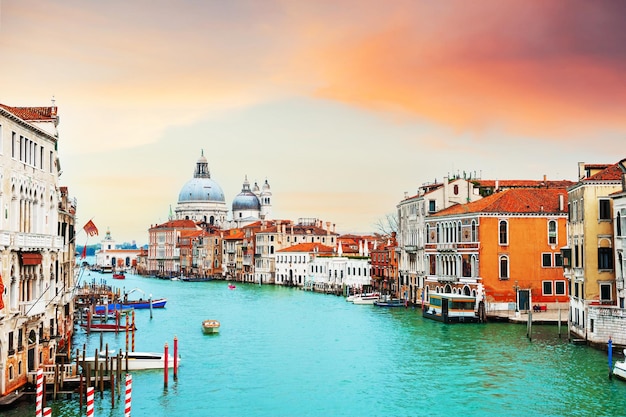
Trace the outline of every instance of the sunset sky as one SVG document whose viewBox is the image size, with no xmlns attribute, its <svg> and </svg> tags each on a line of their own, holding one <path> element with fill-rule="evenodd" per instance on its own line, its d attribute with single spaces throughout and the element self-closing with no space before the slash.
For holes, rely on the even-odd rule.
<svg viewBox="0 0 626 417">
<path fill-rule="evenodd" d="M 201 151 L 207 157 L 212 178 L 223 188 L 229 209 L 246 176 L 260 185 L 267 179 L 273 192 L 273 217 L 282 219 L 317 218 L 334 223 L 339 233 L 372 233 L 378 222 L 394 211 L 406 192 L 414 195 L 420 185 L 457 173 L 471 172 L 484 179 L 576 179 L 578 162 L 615 163 L 626 156 L 626 1 L 566 1 L 366 0 L 170 1 L 0 0 L 0 103 L 11 106 L 48 106 L 54 96 L 59 112 L 61 182 L 78 201 L 78 227 L 93 218 L 102 238 L 108 228 L 115 240 L 147 244 L 149 226 L 166 221 L 171 207 L 175 208 L 181 187 L 190 179 Z M 77 238 L 79 244 L 86 242 L 84 233 Z"/>
</svg>

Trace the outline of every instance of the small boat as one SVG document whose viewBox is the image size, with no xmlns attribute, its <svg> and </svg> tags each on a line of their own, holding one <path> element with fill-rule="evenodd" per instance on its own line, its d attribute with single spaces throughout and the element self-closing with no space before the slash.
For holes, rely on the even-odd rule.
<svg viewBox="0 0 626 417">
<path fill-rule="evenodd" d="M 231 289 L 231 290 L 236 288 L 236 285 L 232 284 L 228 284 L 228 288 Z"/>
<path fill-rule="evenodd" d="M 380 298 L 380 293 L 376 292 L 372 292 L 374 293 L 367 293 L 355 294 L 350 301 L 356 304 L 362 305 L 367 304 L 372 304 Z"/>
<path fill-rule="evenodd" d="M 164 369 L 165 365 L 164 360 L 164 352 L 126 352 L 122 351 L 121 360 L 121 366 L 123 370 L 135 370 L 158 369 Z M 103 363 L 107 358 L 116 357 L 120 353 L 115 351 L 111 350 L 107 353 L 102 351 L 98 355 L 98 362 Z M 95 356 L 85 357 L 85 364 L 95 365 Z M 168 353 L 168 368 L 173 368 L 174 364 L 174 356 Z M 111 361 L 113 369 L 117 369 L 117 361 Z M 126 355 L 128 355 L 128 368 L 126 368 Z M 180 365 L 181 359 L 179 354 L 177 364 Z M 82 361 L 79 361 L 79 365 L 82 365 Z"/>
<path fill-rule="evenodd" d="M 441 293 L 431 293 L 429 296 L 429 304 L 425 305 L 423 309 L 423 317 L 446 323 L 473 322 L 478 322 L 479 318 L 475 310 L 476 306 L 476 297 L 459 294 Z"/>
<path fill-rule="evenodd" d="M 406 306 L 406 302 L 404 300 L 391 298 L 391 297 L 387 295 L 383 297 L 382 297 L 378 300 L 376 300 L 373 304 L 379 307 L 404 307 Z"/>
<path fill-rule="evenodd" d="M 115 311 L 126 312 L 134 307 L 125 305 L 118 303 L 111 303 L 106 305 L 96 305 L 94 308 L 95 314 L 104 314 L 106 310 L 110 313 L 114 313 Z"/>
<path fill-rule="evenodd" d="M 85 323 L 80 324 L 86 331 L 93 332 L 125 332 L 126 328 L 125 325 L 120 324 L 118 325 L 114 323 L 93 323 L 89 324 Z M 137 328 L 136 327 L 133 329 L 129 325 L 129 330 L 135 330 L 136 332 Z"/>
<path fill-rule="evenodd" d="M 216 320 L 204 320 L 202 323 L 202 329 L 204 334 L 214 334 L 219 332 L 220 324 L 220 322 Z"/>
<path fill-rule="evenodd" d="M 134 301 L 127 300 L 122 303 L 123 306 L 130 307 L 136 309 L 150 309 L 150 300 L 139 299 Z M 155 299 L 151 301 L 152 308 L 164 308 L 167 301 L 164 297 L 159 299 Z"/>
<path fill-rule="evenodd" d="M 621 361 L 616 361 L 613 368 L 612 373 L 612 375 L 616 376 L 619 379 L 626 381 L 626 349 L 624 349 L 624 351 L 625 359 Z"/>
<path fill-rule="evenodd" d="M 113 273 L 112 276 L 113 279 L 125 279 L 125 274 L 123 273 Z"/>
<path fill-rule="evenodd" d="M 214 279 L 211 277 L 180 277 L 180 281 L 181 280 L 185 282 L 206 282 L 211 281 Z"/>
</svg>

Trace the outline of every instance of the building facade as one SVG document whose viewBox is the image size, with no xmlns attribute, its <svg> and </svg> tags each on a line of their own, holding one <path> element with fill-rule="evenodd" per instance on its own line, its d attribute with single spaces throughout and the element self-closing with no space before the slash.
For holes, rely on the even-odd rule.
<svg viewBox="0 0 626 417">
<path fill-rule="evenodd" d="M 71 337 L 73 333 L 73 315 L 72 292 L 74 288 L 75 244 L 75 224 L 76 202 L 70 197 L 66 188 L 59 185 L 60 167 L 57 151 L 59 138 L 57 129 L 58 121 L 57 108 L 53 102 L 51 107 L 12 107 L 0 104 L 0 353 L 0 396 L 22 389 L 33 377 L 38 368 L 68 358 L 71 351 Z"/>
</svg>

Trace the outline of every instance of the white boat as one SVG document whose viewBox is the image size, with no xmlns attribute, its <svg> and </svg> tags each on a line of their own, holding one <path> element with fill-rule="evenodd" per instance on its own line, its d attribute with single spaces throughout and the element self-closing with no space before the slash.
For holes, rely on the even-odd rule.
<svg viewBox="0 0 626 417">
<path fill-rule="evenodd" d="M 202 323 L 202 329 L 205 334 L 214 334 L 219 332 L 220 324 L 220 322 L 216 320 L 204 320 Z"/>
<path fill-rule="evenodd" d="M 122 370 L 134 370 L 157 369 L 164 369 L 164 352 L 128 352 L 128 369 L 126 363 L 126 352 L 122 351 L 121 364 Z M 91 367 L 95 366 L 95 356 L 85 357 L 85 364 L 89 364 Z M 100 352 L 98 356 L 98 363 L 105 363 L 107 356 L 105 352 Z M 174 364 L 174 356 L 168 353 L 168 368 L 173 368 Z M 116 357 L 120 353 L 115 351 L 109 351 L 108 360 L 111 361 L 111 357 Z M 112 364 L 109 362 L 113 369 L 117 369 L 117 361 L 113 360 Z M 180 365 L 181 359 L 179 354 L 177 365 Z M 82 365 L 82 360 L 79 360 L 79 365 Z"/>
<path fill-rule="evenodd" d="M 621 361 L 616 361 L 613 368 L 613 375 L 617 377 L 619 379 L 626 381 L 626 349 L 624 349 L 624 351 L 625 359 Z"/>
<path fill-rule="evenodd" d="M 355 304 L 362 305 L 369 304 L 373 304 L 380 298 L 380 294 L 378 293 L 362 293 L 364 294 L 359 294 L 355 295 L 352 301 Z"/>
</svg>

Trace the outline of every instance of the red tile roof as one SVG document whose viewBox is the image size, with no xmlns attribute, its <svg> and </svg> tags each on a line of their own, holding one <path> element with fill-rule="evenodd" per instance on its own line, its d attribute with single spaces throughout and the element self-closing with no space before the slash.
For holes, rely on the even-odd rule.
<svg viewBox="0 0 626 417">
<path fill-rule="evenodd" d="M 567 212 L 567 192 L 565 188 L 512 188 L 494 194 L 477 201 L 466 204 L 453 206 L 433 214 L 432 216 L 440 216 L 470 213 L 552 213 L 559 214 Z M 560 210 L 559 195 L 563 196 L 563 204 Z"/>
<path fill-rule="evenodd" d="M 599 172 L 585 179 L 585 181 L 606 181 L 621 180 L 622 176 L 622 172 L 619 167 L 618 163 L 611 165 Z"/>
<path fill-rule="evenodd" d="M 0 108 L 2 108 L 25 121 L 50 121 L 56 119 L 57 107 L 11 107 L 6 105 L 0 104 Z"/>
</svg>

